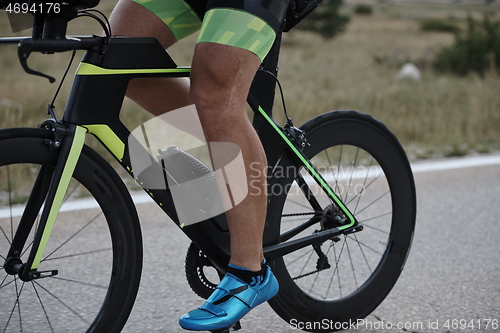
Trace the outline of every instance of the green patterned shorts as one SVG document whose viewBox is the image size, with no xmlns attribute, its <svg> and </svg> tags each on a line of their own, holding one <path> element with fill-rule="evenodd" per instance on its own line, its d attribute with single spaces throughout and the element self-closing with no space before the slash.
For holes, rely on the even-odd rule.
<svg viewBox="0 0 500 333">
<path fill-rule="evenodd" d="M 205 11 L 206 5 L 202 0 L 190 0 L 193 5 L 183 0 L 132 0 L 147 8 L 161 19 L 170 29 L 178 41 L 200 30 L 198 42 L 210 42 L 233 46 L 249 50 L 257 55 L 262 60 L 268 53 L 276 37 L 276 31 L 280 24 L 280 15 L 267 15 L 268 21 L 245 9 L 220 6 Z M 276 0 L 280 3 L 279 10 L 283 10 L 282 17 L 287 5 L 281 0 Z M 259 8 L 259 13 L 268 13 L 264 10 Z"/>
</svg>

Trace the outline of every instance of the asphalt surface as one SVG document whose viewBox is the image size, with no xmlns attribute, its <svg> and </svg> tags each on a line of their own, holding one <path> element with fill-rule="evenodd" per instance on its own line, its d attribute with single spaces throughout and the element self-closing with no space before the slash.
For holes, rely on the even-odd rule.
<svg viewBox="0 0 500 333">
<path fill-rule="evenodd" d="M 500 164 L 486 166 L 470 167 L 448 170 L 422 172 L 415 174 L 418 199 L 418 213 L 416 230 L 412 249 L 405 268 L 397 284 L 383 303 L 364 322 L 354 323 L 347 332 L 500 332 L 500 223 Z M 124 331 L 132 333 L 147 332 L 186 332 L 177 325 L 178 316 L 201 305 L 202 300 L 191 291 L 184 277 L 184 258 L 189 242 L 173 223 L 169 222 L 154 204 L 139 204 L 138 209 L 143 229 L 144 243 L 144 266 L 142 282 L 137 301 Z M 267 332 L 299 332 L 300 330 L 279 318 L 266 303 L 250 312 L 242 321 L 242 333 Z"/>
</svg>

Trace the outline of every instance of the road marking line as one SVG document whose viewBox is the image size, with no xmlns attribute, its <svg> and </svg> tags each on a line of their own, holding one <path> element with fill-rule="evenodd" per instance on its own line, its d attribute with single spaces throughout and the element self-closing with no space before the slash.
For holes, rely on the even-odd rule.
<svg viewBox="0 0 500 333">
<path fill-rule="evenodd" d="M 470 157 L 451 159 L 447 160 L 437 161 L 418 163 L 412 165 L 412 169 L 413 173 L 417 173 L 434 171 L 447 170 L 475 167 L 500 164 L 500 156 L 497 155 L 493 156 L 484 156 Z"/>
<path fill-rule="evenodd" d="M 412 165 L 412 169 L 413 173 L 419 173 L 435 171 L 451 170 L 463 168 L 467 168 L 491 165 L 500 165 L 500 155 L 494 155 L 492 156 L 482 156 L 458 158 L 448 159 L 439 161 L 423 162 L 416 163 Z M 64 212 L 89 209 L 94 208 L 98 208 L 97 202 L 93 199 L 82 199 L 64 203 L 59 212 Z M 8 208 L 0 209 L 0 218 L 20 217 L 25 207 L 13 207 L 12 209 Z M 152 203 L 153 201 L 149 195 L 145 193 L 140 193 L 138 194 L 132 194 L 132 199 L 136 205 L 147 203 Z"/>
</svg>

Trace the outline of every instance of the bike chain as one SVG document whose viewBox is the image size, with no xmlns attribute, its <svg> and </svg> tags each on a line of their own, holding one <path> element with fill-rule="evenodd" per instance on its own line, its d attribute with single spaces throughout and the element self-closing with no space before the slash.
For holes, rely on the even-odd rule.
<svg viewBox="0 0 500 333">
<path fill-rule="evenodd" d="M 319 213 L 323 213 L 321 212 L 309 212 L 305 213 L 297 213 L 285 214 L 281 216 L 284 217 L 289 217 L 298 216 L 313 215 L 317 215 Z"/>
<path fill-rule="evenodd" d="M 330 268 L 324 268 L 322 269 L 317 270 L 307 273 L 303 274 L 293 278 L 293 280 L 297 280 L 311 275 L 322 271 Z"/>
</svg>

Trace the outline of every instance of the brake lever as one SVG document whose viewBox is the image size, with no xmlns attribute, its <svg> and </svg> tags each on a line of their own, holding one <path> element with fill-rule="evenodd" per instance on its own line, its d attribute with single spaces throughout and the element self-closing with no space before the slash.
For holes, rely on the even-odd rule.
<svg viewBox="0 0 500 333">
<path fill-rule="evenodd" d="M 25 43 L 25 39 L 19 43 L 18 48 L 18 55 L 21 65 L 25 71 L 26 73 L 37 76 L 43 77 L 48 79 L 50 83 L 53 83 L 57 80 L 53 77 L 32 69 L 28 67 L 27 60 L 32 52 L 33 50 L 33 44 L 29 43 Z"/>
</svg>

